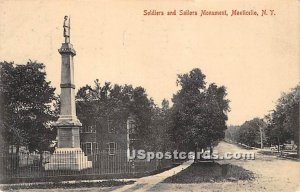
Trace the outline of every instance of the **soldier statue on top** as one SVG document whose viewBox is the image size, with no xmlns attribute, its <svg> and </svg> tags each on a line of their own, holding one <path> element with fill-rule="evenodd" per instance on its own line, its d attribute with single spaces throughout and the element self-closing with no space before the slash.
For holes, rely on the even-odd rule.
<svg viewBox="0 0 300 192">
<path fill-rule="evenodd" d="M 65 43 L 70 43 L 70 20 L 67 15 L 66 17 L 65 15 L 64 20 L 64 25 L 63 23 L 64 32 L 63 34 L 65 38 Z"/>
</svg>

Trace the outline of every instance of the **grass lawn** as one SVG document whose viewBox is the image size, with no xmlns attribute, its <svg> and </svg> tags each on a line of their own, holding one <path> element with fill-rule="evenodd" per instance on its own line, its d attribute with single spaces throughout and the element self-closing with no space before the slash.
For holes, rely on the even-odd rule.
<svg viewBox="0 0 300 192">
<path fill-rule="evenodd" d="M 219 164 L 215 162 L 198 162 L 200 163 L 195 163 L 191 165 L 191 166 L 179 173 L 175 175 L 164 180 L 164 183 L 194 183 L 211 182 L 230 181 L 245 180 L 249 180 L 254 179 L 253 173 L 249 171 L 244 169 L 241 167 L 229 164 Z"/>
<path fill-rule="evenodd" d="M 61 188 L 65 189 L 74 188 L 80 188 L 103 187 L 110 187 L 117 186 L 126 185 L 134 183 L 134 181 L 124 181 L 110 180 L 106 180 L 108 181 L 94 182 L 88 182 L 68 183 L 58 183 L 42 184 L 22 185 L 14 185 L 2 187 L 1 191 L 2 190 L 6 190 L 11 191 L 21 189 L 42 189 Z"/>
</svg>

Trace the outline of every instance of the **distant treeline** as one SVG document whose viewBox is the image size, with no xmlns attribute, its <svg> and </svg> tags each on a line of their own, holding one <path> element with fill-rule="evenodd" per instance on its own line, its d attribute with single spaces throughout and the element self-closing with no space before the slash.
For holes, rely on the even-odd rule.
<svg viewBox="0 0 300 192">
<path fill-rule="evenodd" d="M 259 147 L 262 139 L 264 146 L 278 145 L 282 145 L 294 141 L 299 147 L 299 113 L 300 89 L 300 85 L 298 85 L 287 93 L 283 93 L 281 97 L 279 98 L 275 107 L 272 111 L 263 118 L 255 118 L 251 120 L 245 122 L 240 126 L 229 126 L 226 131 L 225 136 L 226 140 L 244 144 L 255 147 Z"/>
</svg>

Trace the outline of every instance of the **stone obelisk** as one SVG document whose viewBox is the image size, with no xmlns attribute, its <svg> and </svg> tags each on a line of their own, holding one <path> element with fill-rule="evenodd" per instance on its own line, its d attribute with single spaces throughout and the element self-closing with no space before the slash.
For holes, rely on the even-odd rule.
<svg viewBox="0 0 300 192">
<path fill-rule="evenodd" d="M 92 162 L 87 159 L 80 147 L 79 129 L 82 125 L 78 119 L 76 115 L 75 95 L 74 74 L 74 67 L 73 58 L 76 54 L 72 44 L 70 42 L 70 19 L 65 15 L 63 29 L 64 27 L 64 38 L 65 40 L 61 47 L 58 51 L 61 55 L 62 60 L 61 67 L 61 82 L 60 86 L 61 90 L 60 101 L 60 114 L 59 119 L 52 125 L 57 128 L 58 140 L 58 146 L 53 154 L 50 158 L 50 162 L 46 164 L 45 169 L 48 170 L 80 170 L 92 167 Z"/>
</svg>

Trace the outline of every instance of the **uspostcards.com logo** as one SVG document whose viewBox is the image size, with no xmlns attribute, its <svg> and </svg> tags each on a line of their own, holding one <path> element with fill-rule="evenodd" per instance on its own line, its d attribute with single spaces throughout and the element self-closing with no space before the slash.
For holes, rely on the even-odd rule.
<svg viewBox="0 0 300 192">
<path fill-rule="evenodd" d="M 231 159 L 238 160 L 254 160 L 255 158 L 255 153 L 253 152 L 248 152 L 244 153 L 238 152 L 231 153 L 233 152 L 226 152 L 222 155 L 219 154 L 218 151 L 213 151 L 211 154 L 210 151 L 194 152 L 185 152 L 183 151 L 179 152 L 176 150 L 172 152 L 147 152 L 144 150 L 133 150 L 129 152 L 127 152 L 127 156 L 129 160 L 139 159 L 140 160 L 145 160 L 150 161 L 154 159 L 165 159 L 184 160 L 188 160 L 186 159 L 192 160 L 196 158 L 197 159 L 212 160 L 233 160 Z"/>
</svg>

